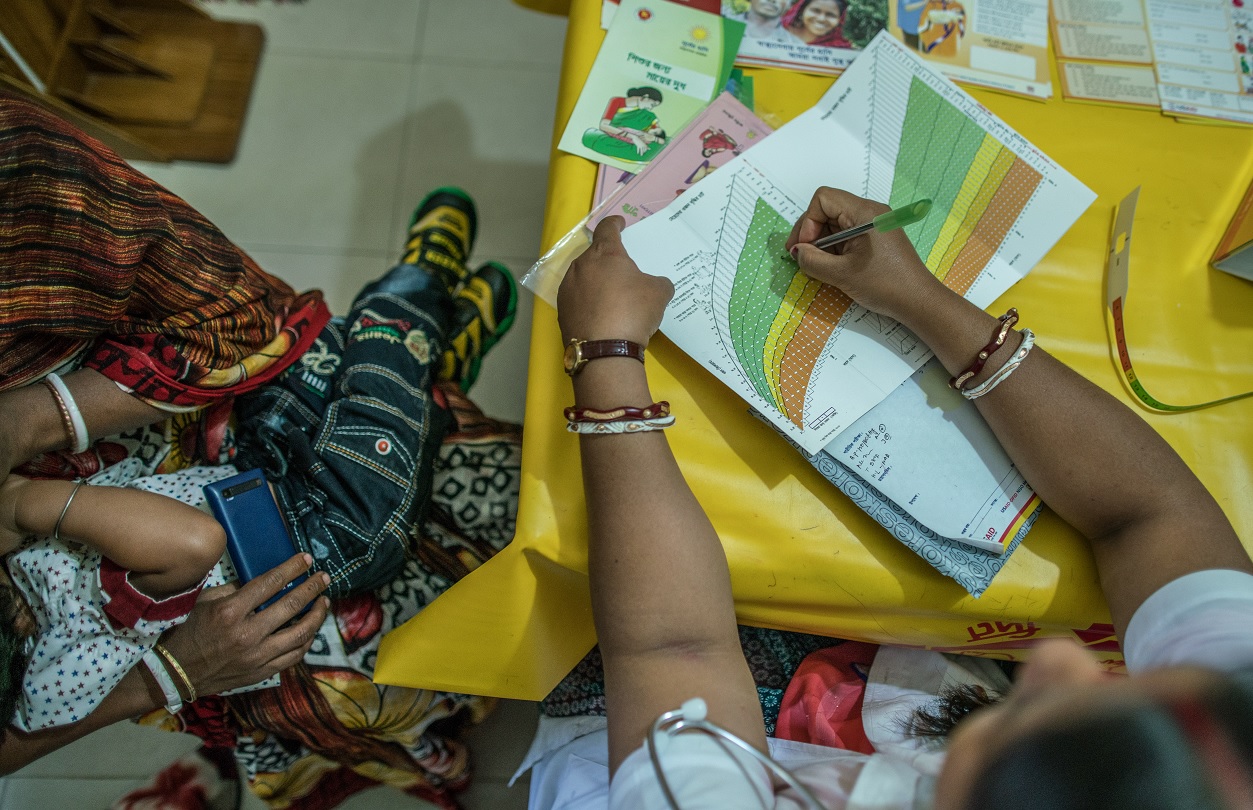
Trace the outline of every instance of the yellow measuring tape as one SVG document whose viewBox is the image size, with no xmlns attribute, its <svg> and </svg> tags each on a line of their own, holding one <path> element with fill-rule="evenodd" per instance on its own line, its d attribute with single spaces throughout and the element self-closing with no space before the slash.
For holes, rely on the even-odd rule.
<svg viewBox="0 0 1253 810">
<path fill-rule="evenodd" d="M 1123 317 L 1129 282 L 1129 260 L 1132 226 L 1140 188 L 1136 187 L 1117 207 L 1111 236 L 1109 257 L 1107 265 L 1106 291 L 1108 312 L 1107 325 L 1116 364 L 1120 367 L 1133 394 L 1149 409 L 1165 412 L 1184 412 L 1213 406 L 1242 399 L 1253 395 L 1251 391 L 1197 404 L 1175 405 L 1161 402 L 1148 393 L 1136 374 L 1131 361 L 1126 342 Z"/>
</svg>

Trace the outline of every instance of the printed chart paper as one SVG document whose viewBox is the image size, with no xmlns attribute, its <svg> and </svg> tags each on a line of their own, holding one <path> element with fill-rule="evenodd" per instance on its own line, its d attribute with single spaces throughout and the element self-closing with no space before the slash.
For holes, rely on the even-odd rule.
<svg viewBox="0 0 1253 810">
<path fill-rule="evenodd" d="M 1094 199 L 1093 193 L 888 34 L 880 34 L 816 106 L 727 164 L 657 214 L 625 230 L 623 243 L 643 270 L 670 277 L 677 289 L 661 328 L 672 340 L 736 391 L 812 455 L 889 394 L 930 357 L 930 351 L 902 325 L 861 308 L 836 289 L 807 279 L 783 247 L 793 225 L 820 184 L 847 189 L 896 207 L 927 197 L 934 202 L 929 216 L 905 229 L 927 266 L 948 286 L 985 308 L 1035 265 Z"/>
</svg>

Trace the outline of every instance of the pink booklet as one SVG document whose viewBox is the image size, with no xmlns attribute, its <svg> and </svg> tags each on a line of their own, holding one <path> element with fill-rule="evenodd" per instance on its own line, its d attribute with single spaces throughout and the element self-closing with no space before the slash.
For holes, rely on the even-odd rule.
<svg viewBox="0 0 1253 810">
<path fill-rule="evenodd" d="M 624 217 L 628 226 L 660 210 L 698 181 L 742 152 L 759 142 L 773 130 L 732 95 L 724 92 L 673 139 L 669 145 L 636 176 L 602 164 L 596 187 L 593 215 L 586 225 L 592 230 L 605 217 L 616 214 Z"/>
</svg>

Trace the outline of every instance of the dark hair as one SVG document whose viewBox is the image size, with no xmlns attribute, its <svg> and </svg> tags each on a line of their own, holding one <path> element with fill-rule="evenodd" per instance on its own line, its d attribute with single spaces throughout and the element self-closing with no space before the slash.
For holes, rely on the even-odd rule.
<svg viewBox="0 0 1253 810">
<path fill-rule="evenodd" d="M 934 700 L 906 715 L 900 721 L 901 730 L 910 737 L 945 738 L 959 722 L 975 710 L 999 702 L 1003 696 L 996 693 L 989 693 L 984 687 L 971 684 L 963 684 L 944 688 Z"/>
<path fill-rule="evenodd" d="M 1222 678 L 1195 698 L 1179 702 L 1143 703 L 1087 714 L 1061 727 L 1046 728 L 1016 741 L 991 761 L 977 779 L 965 804 L 968 809 L 1013 807 L 1022 810 L 1074 810 L 1098 806 L 1106 810 L 1218 810 L 1231 806 L 1225 799 L 1224 774 L 1204 746 L 1212 745 L 1224 752 L 1226 763 L 1242 771 L 1245 784 L 1253 783 L 1253 668 Z"/>
<path fill-rule="evenodd" d="M 643 87 L 632 88 L 627 91 L 626 98 L 649 98 L 654 100 L 659 103 L 663 101 L 661 91 L 656 88 L 649 86 L 641 86 Z"/>
<path fill-rule="evenodd" d="M 2 741 L 16 714 L 18 699 L 21 693 L 28 661 L 27 647 L 28 637 L 18 632 L 16 625 L 23 604 L 14 587 L 0 584 L 0 741 Z"/>
</svg>

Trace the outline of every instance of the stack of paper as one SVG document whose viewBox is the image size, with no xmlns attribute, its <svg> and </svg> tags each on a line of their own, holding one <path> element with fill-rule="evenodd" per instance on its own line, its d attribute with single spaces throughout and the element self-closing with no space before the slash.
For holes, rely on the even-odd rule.
<svg viewBox="0 0 1253 810">
<path fill-rule="evenodd" d="M 1063 94 L 1069 99 L 1122 106 L 1156 108 L 1182 119 L 1205 119 L 1253 125 L 1253 70 L 1249 49 L 1253 34 L 1253 12 L 1241 3 L 1224 0 L 1053 0 L 1053 23 Z"/>
</svg>

